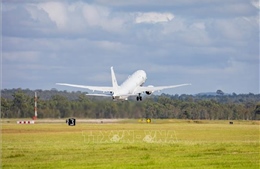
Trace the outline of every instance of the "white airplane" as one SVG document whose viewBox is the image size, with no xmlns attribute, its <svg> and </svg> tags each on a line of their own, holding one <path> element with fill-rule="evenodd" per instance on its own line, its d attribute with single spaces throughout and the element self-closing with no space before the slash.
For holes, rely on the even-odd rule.
<svg viewBox="0 0 260 169">
<path fill-rule="evenodd" d="M 70 86 L 71 87 L 83 88 L 95 91 L 100 91 L 104 93 L 109 92 L 108 94 L 88 94 L 86 95 L 95 96 L 101 96 L 110 97 L 114 100 L 128 100 L 129 95 L 130 96 L 137 96 L 136 99 L 138 101 L 142 101 L 142 97 L 141 94 L 143 93 L 147 93 L 145 94 L 150 95 L 155 91 L 160 91 L 164 89 L 168 89 L 173 88 L 189 85 L 192 85 L 190 84 L 184 84 L 168 86 L 161 86 L 155 87 L 151 85 L 146 86 L 143 86 L 147 78 L 146 74 L 144 70 L 138 70 L 135 72 L 130 76 L 119 86 L 117 82 L 113 67 L 111 67 L 111 69 L 112 87 L 91 86 L 80 85 L 64 83 L 56 83 L 56 85 Z"/>
</svg>

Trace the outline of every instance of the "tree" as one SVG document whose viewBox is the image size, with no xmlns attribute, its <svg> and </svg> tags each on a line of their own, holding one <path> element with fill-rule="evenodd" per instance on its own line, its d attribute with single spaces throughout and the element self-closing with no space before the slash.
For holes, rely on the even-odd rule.
<svg viewBox="0 0 260 169">
<path fill-rule="evenodd" d="M 1 98 L 1 118 L 8 118 L 12 116 L 11 111 L 12 113 L 11 109 L 11 106 L 12 104 L 9 100 L 2 97 Z"/>
<path fill-rule="evenodd" d="M 19 90 L 13 94 L 13 102 L 12 106 L 14 111 L 15 111 L 16 117 L 20 117 L 25 118 L 32 117 L 33 115 L 33 106 L 31 98 L 27 95 L 26 95 L 20 90 Z"/>
<path fill-rule="evenodd" d="M 51 100 L 52 104 L 54 107 L 54 109 L 57 109 L 60 113 L 60 118 L 63 118 L 72 116 L 72 115 L 70 107 L 70 103 L 66 97 L 60 95 L 57 95 L 53 96 Z"/>
<path fill-rule="evenodd" d="M 215 92 L 219 95 L 224 95 L 224 92 L 222 90 L 218 90 Z"/>
<path fill-rule="evenodd" d="M 231 119 L 241 119 L 245 120 L 256 119 L 260 119 L 260 94 L 243 94 L 221 95 L 188 95 L 184 94 L 171 96 L 172 95 L 163 94 L 159 96 L 152 95 L 144 99 L 143 102 L 137 102 L 130 99 L 128 101 L 120 102 L 113 102 L 113 101 L 101 98 L 87 97 L 84 92 L 72 92 L 52 90 L 37 90 L 39 98 L 38 99 L 38 118 L 65 118 L 73 116 L 79 118 L 145 118 L 171 118 L 194 119 Z M 13 89 L 9 90 L 5 89 L 1 91 L 1 117 L 10 118 L 32 117 L 34 113 L 34 91 L 27 89 Z"/>
<path fill-rule="evenodd" d="M 254 112 L 256 121 L 257 120 L 259 120 L 260 118 L 260 101 L 256 106 Z"/>
</svg>

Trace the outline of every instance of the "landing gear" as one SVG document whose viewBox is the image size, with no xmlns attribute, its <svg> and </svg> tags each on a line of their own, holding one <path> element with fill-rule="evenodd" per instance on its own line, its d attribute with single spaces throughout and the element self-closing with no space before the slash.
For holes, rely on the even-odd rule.
<svg viewBox="0 0 260 169">
<path fill-rule="evenodd" d="M 142 101 L 142 97 L 141 96 L 137 96 L 136 100 L 138 101 Z"/>
<path fill-rule="evenodd" d="M 142 101 L 142 97 L 140 93 L 139 94 L 136 99 L 138 101 Z"/>
</svg>

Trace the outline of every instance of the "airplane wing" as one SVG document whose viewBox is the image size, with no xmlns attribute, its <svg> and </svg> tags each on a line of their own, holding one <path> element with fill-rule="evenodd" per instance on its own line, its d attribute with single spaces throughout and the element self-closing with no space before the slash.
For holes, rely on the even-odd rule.
<svg viewBox="0 0 260 169">
<path fill-rule="evenodd" d="M 78 85 L 74 84 L 62 83 L 56 83 L 56 85 L 68 86 L 73 87 L 79 88 L 83 88 L 91 90 L 96 91 L 108 92 L 113 91 L 113 87 L 108 87 L 94 86 L 90 86 Z"/>
<path fill-rule="evenodd" d="M 112 94 L 85 94 L 88 96 L 97 96 L 108 97 L 112 97 Z"/>
<path fill-rule="evenodd" d="M 158 87 L 150 86 L 144 87 L 142 86 L 138 87 L 135 91 L 135 93 L 142 93 L 148 91 L 153 91 L 151 92 L 158 91 L 166 89 L 174 88 L 183 86 L 192 85 L 190 84 L 181 84 L 179 85 L 165 86 L 156 86 Z"/>
</svg>

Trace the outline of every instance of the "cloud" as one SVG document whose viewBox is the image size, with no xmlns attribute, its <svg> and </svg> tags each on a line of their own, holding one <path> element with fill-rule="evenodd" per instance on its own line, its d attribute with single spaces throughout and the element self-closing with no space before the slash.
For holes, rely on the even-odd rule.
<svg viewBox="0 0 260 169">
<path fill-rule="evenodd" d="M 174 15 L 170 13 L 162 13 L 151 12 L 147 13 L 137 13 L 137 15 L 135 21 L 137 23 L 151 23 L 166 22 L 171 21 L 174 17 Z"/>
<path fill-rule="evenodd" d="M 66 11 L 67 10 L 65 5 L 64 3 L 56 2 L 48 2 L 46 3 L 41 3 L 37 5 L 38 9 L 43 9 L 48 15 L 51 20 L 56 24 L 58 28 L 62 28 L 66 26 L 68 21 L 67 20 L 68 17 Z M 35 17 L 33 13 L 32 12 L 31 15 L 34 19 Z"/>
<path fill-rule="evenodd" d="M 85 4 L 84 6 L 83 4 L 83 15 L 85 19 L 89 26 L 95 27 L 99 27 L 106 31 L 113 32 L 121 32 L 123 28 L 123 25 L 125 22 L 124 18 L 122 18 L 121 19 L 120 14 L 116 13 L 115 14 L 111 12 L 108 8 L 102 6 L 92 5 Z"/>
<path fill-rule="evenodd" d="M 87 22 L 90 26 L 101 26 L 103 21 L 106 21 L 106 17 L 107 18 L 109 17 L 109 13 L 110 13 L 108 9 L 104 7 L 98 6 L 94 6 L 86 4 L 85 4 L 83 8 L 83 15 Z"/>
<path fill-rule="evenodd" d="M 229 40 L 243 40 L 246 38 L 250 38 L 248 37 L 252 36 L 252 28 L 256 26 L 248 25 L 249 23 L 242 18 L 235 18 L 233 19 L 223 19 L 212 22 L 213 25 L 212 30 L 214 30 L 214 32 L 218 32 L 218 33 L 220 36 Z"/>
<path fill-rule="evenodd" d="M 251 3 L 253 6 L 259 9 L 260 7 L 260 5 L 259 0 L 252 0 Z"/>
<path fill-rule="evenodd" d="M 259 24 L 258 9 L 255 1 L 231 0 L 225 1 L 196 1 L 184 0 L 172 1 L 168 0 L 158 1 L 117 1 L 96 0 L 90 1 L 35 1 L 15 3 L 8 1 L 3 2 L 2 18 L 3 30 L 3 88 L 15 85 L 26 88 L 35 88 L 35 78 L 30 82 L 29 78 L 23 79 L 23 75 L 30 77 L 39 76 L 38 88 L 46 88 L 58 81 L 85 84 L 111 85 L 109 67 L 114 66 L 120 82 L 137 69 L 144 69 L 147 73 L 149 78 L 147 83 L 157 85 L 173 84 L 187 82 L 193 83 L 195 87 L 186 90 L 191 93 L 197 93 L 204 89 L 210 90 L 214 89 L 222 83 L 225 88 L 232 92 L 232 88 L 237 91 L 245 92 L 252 91 L 257 92 L 258 88 L 253 84 L 257 84 L 256 80 L 258 75 L 255 63 L 259 63 L 259 37 Z M 243 80 L 243 87 L 235 84 Z M 251 81 L 248 77 L 255 77 Z M 19 78 L 15 77 L 19 74 Z"/>
<path fill-rule="evenodd" d="M 56 25 L 58 29 L 56 33 L 61 31 L 65 33 L 82 34 L 87 32 L 91 32 L 91 29 L 100 29 L 106 31 L 112 32 L 116 32 L 120 31 L 123 27 L 124 22 L 124 18 L 121 18 L 119 13 L 112 14 L 109 8 L 102 6 L 80 2 L 71 3 L 63 2 L 47 2 L 43 3 L 35 4 L 30 4 L 30 6 L 26 8 L 30 14 L 33 19 L 42 23 L 43 19 L 39 17 L 40 13 L 45 12 L 48 16 L 51 22 L 52 22 Z"/>
<path fill-rule="evenodd" d="M 6 61 L 11 62 L 15 62 L 13 61 L 17 62 L 30 63 L 36 62 L 38 58 L 38 53 L 34 51 L 26 51 L 22 52 L 21 51 L 17 52 L 5 52 L 1 53 L 3 54 L 2 58 L 4 62 Z"/>
</svg>

